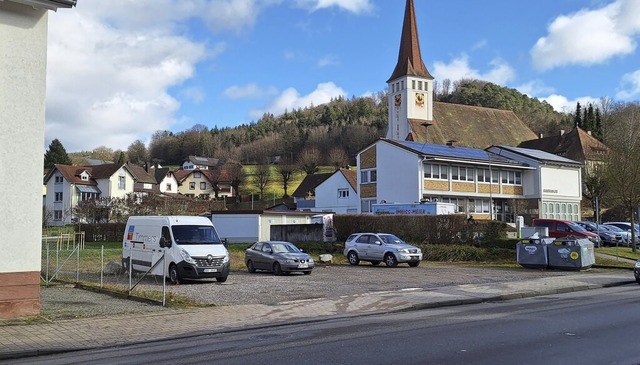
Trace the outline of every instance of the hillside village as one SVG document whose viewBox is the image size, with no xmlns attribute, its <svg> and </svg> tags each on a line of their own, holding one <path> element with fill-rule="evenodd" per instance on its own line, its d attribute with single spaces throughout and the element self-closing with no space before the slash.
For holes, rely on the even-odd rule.
<svg viewBox="0 0 640 365">
<path fill-rule="evenodd" d="M 580 220 L 583 194 L 583 177 L 588 175 L 588 168 L 599 162 L 607 147 L 587 132 L 577 128 L 568 133 L 544 138 L 534 132 L 512 111 L 439 102 L 434 102 L 434 80 L 425 65 L 421 53 L 413 1 L 407 1 L 404 17 L 397 63 L 388 80 L 387 98 L 388 120 L 385 136 L 357 151 L 353 167 L 337 167 L 333 173 L 308 174 L 292 193 L 293 203 L 285 206 L 294 210 L 351 214 L 370 214 L 375 204 L 440 202 L 454 204 L 456 212 L 480 219 L 489 219 L 512 223 L 518 214 L 529 220 L 536 217 Z M 52 212 L 51 225 L 69 225 L 73 220 L 74 207 L 86 200 L 98 198 L 123 198 L 129 194 L 145 195 L 154 194 L 170 199 L 183 198 L 219 201 L 234 197 L 236 202 L 240 200 L 240 184 L 248 179 L 238 163 L 221 163 L 220 159 L 201 156 L 188 156 L 177 171 L 147 163 L 142 166 L 130 163 L 117 163 L 81 166 L 55 165 L 45 176 L 46 193 L 44 200 L 45 209 Z"/>
</svg>

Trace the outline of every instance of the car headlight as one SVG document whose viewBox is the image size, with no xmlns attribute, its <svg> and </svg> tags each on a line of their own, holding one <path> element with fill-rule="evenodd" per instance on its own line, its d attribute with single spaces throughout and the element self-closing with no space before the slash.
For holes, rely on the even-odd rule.
<svg viewBox="0 0 640 365">
<path fill-rule="evenodd" d="M 195 262 L 193 259 L 186 250 L 182 249 L 180 250 L 180 254 L 185 262 L 192 264 L 195 264 Z"/>
<path fill-rule="evenodd" d="M 313 262 L 315 261 L 311 258 L 308 258 L 308 262 L 311 264 L 315 263 Z"/>
<path fill-rule="evenodd" d="M 296 262 L 296 260 L 290 259 L 285 259 L 284 262 L 288 264 L 295 264 Z"/>
<path fill-rule="evenodd" d="M 401 253 L 407 254 L 411 253 L 408 251 L 410 250 L 405 248 L 403 249 L 398 249 L 398 252 Z"/>
<path fill-rule="evenodd" d="M 640 268 L 640 261 L 636 261 L 635 266 L 635 268 Z"/>
</svg>

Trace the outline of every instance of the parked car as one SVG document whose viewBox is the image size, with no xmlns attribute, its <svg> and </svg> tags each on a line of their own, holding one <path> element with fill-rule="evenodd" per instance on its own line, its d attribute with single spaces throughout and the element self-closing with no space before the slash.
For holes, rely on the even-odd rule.
<svg viewBox="0 0 640 365">
<path fill-rule="evenodd" d="M 257 270 L 262 270 L 271 271 L 276 275 L 293 272 L 301 272 L 307 275 L 311 273 L 315 263 L 311 256 L 301 250 L 292 243 L 283 241 L 260 241 L 255 243 L 245 251 L 245 263 L 249 272 L 253 273 Z"/>
<path fill-rule="evenodd" d="M 608 226 L 588 221 L 578 221 L 574 223 L 576 223 L 584 228 L 588 231 L 598 234 L 600 238 L 600 246 L 613 246 L 624 245 L 622 233 L 614 231 Z"/>
<path fill-rule="evenodd" d="M 615 226 L 624 230 L 628 232 L 631 232 L 631 223 L 627 222 L 606 222 L 602 224 L 608 225 Z M 640 237 L 640 226 L 637 224 L 635 224 L 635 231 L 636 237 Z"/>
<path fill-rule="evenodd" d="M 634 273 L 635 279 L 638 284 L 640 284 L 640 260 L 637 260 L 634 266 Z"/>
<path fill-rule="evenodd" d="M 622 245 L 626 246 L 630 246 L 631 242 L 632 242 L 631 238 L 631 234 L 630 232 L 616 226 L 615 225 L 601 224 L 601 227 L 605 227 L 608 229 L 621 235 L 622 239 L 623 240 L 619 243 Z"/>
<path fill-rule="evenodd" d="M 401 263 L 407 263 L 412 267 L 418 267 L 423 256 L 420 248 L 408 244 L 393 234 L 383 233 L 356 233 L 349 236 L 345 243 L 344 254 L 351 265 L 358 265 L 360 261 L 369 261 L 372 265 L 377 265 L 384 261 L 387 266 L 394 267 Z"/>
<path fill-rule="evenodd" d="M 573 236 L 577 238 L 587 238 L 594 243 L 595 246 L 599 246 L 600 242 L 600 237 L 595 233 L 590 232 L 578 224 L 567 220 L 538 218 L 533 220 L 533 226 L 538 227 L 547 227 L 549 236 L 556 238 L 560 238 L 569 236 Z"/>
</svg>

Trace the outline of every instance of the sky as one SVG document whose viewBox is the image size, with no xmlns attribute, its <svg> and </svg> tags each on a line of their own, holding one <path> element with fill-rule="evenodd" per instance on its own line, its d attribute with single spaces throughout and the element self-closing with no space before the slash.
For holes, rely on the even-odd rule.
<svg viewBox="0 0 640 365">
<path fill-rule="evenodd" d="M 59 139 L 68 152 L 90 151 L 101 146 L 124 150 L 138 139 L 147 144 L 156 130 L 182 132 L 196 125 L 222 128 L 257 122 L 266 112 L 276 115 L 299 108 L 322 105 L 337 97 L 362 97 L 386 90 L 386 82 L 397 63 L 405 0 L 78 0 L 77 7 L 49 13 L 45 150 L 53 139 Z M 584 105 L 607 97 L 622 103 L 640 100 L 640 0 L 547 0 L 525 1 L 503 0 L 414 0 L 423 60 L 436 81 L 470 78 L 492 82 L 550 103 L 558 112 L 574 112 L 577 101 Z"/>
</svg>

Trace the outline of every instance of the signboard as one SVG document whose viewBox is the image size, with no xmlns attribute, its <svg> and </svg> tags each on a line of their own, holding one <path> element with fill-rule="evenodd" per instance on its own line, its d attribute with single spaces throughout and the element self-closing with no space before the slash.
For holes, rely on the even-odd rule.
<svg viewBox="0 0 640 365">
<path fill-rule="evenodd" d="M 372 210 L 374 214 L 406 215 L 438 215 L 455 214 L 455 204 L 451 203 L 427 202 L 428 203 L 404 204 L 372 204 Z"/>
</svg>

